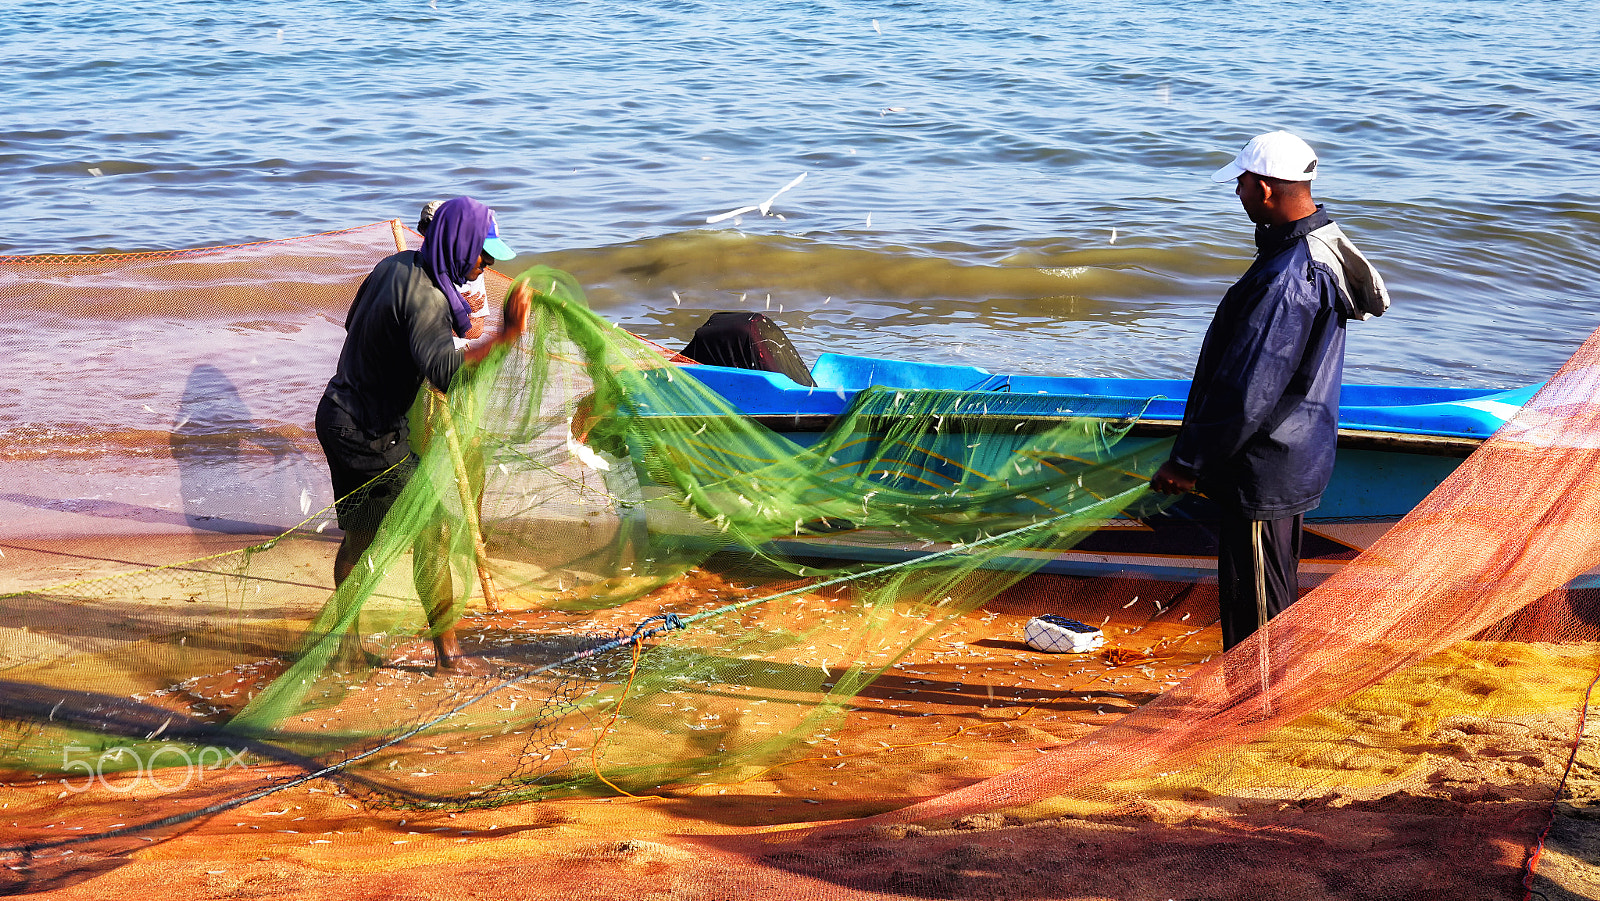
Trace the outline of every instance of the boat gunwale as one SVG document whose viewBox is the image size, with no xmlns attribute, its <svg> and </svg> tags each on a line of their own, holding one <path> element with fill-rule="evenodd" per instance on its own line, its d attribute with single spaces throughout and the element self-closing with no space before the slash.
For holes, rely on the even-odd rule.
<svg viewBox="0 0 1600 901">
<path fill-rule="evenodd" d="M 1365 450 L 1463 458 L 1467 457 L 1483 443 L 1485 437 L 1443 435 L 1351 427 L 1339 427 L 1337 447 L 1342 450 Z M 959 423 L 965 420 L 975 420 L 994 431 L 1015 434 L 1034 434 L 1061 425 L 1062 417 L 1038 415 L 944 414 L 944 421 Z M 839 418 L 836 414 L 755 414 L 744 417 L 776 433 L 812 434 L 826 432 Z M 1163 438 L 1177 435 L 1182 421 L 1162 419 L 1138 419 L 1128 428 L 1127 437 Z M 715 414 L 670 413 L 666 414 L 641 414 L 639 418 L 650 420 L 682 419 L 697 423 L 709 420 L 738 418 L 734 416 Z"/>
</svg>

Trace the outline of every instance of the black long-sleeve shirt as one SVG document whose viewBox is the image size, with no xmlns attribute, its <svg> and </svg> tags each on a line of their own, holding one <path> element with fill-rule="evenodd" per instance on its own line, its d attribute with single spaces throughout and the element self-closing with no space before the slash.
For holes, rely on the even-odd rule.
<svg viewBox="0 0 1600 901">
<path fill-rule="evenodd" d="M 448 301 L 423 268 L 417 251 L 402 251 L 380 261 L 362 283 L 346 318 L 346 335 L 335 376 L 328 383 L 325 394 L 365 430 L 375 435 L 406 431 L 406 416 L 424 379 L 445 391 L 465 356 L 454 344 Z"/>
</svg>

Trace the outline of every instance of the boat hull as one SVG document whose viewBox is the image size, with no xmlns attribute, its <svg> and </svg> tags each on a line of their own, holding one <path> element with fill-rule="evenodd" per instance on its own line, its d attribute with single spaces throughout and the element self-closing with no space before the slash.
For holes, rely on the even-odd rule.
<svg viewBox="0 0 1600 901">
<path fill-rule="evenodd" d="M 1379 449 L 1341 445 L 1332 480 L 1320 506 L 1306 515 L 1302 545 L 1301 581 L 1304 588 L 1318 584 L 1376 541 L 1457 467 L 1466 455 L 1464 447 Z M 1040 571 L 1072 575 L 1107 575 L 1182 581 L 1216 577 L 1218 509 L 1203 497 L 1190 495 L 1158 515 L 1137 519 L 1122 517 L 1103 521 L 1069 551 L 1055 552 L 1032 562 Z M 943 550 L 943 546 L 901 541 L 893 535 L 846 531 L 774 541 L 773 549 L 787 555 L 896 562 Z M 1118 448 L 1160 440 L 1136 436 L 1123 439 Z M 790 432 L 789 437 L 804 445 L 812 435 Z M 1360 434 L 1350 436 L 1351 446 L 1364 443 Z M 998 436 L 1006 431 L 1003 422 L 995 431 Z"/>
<path fill-rule="evenodd" d="M 1117 446 L 1118 453 L 1153 446 L 1174 437 L 1181 423 L 1188 382 L 1162 379 L 1094 379 L 996 375 L 983 370 L 824 354 L 813 369 L 817 387 L 803 387 L 776 373 L 693 365 L 683 367 L 749 417 L 802 446 L 815 444 L 862 390 L 870 386 L 948 391 L 961 416 L 958 441 L 969 441 L 976 432 L 1001 455 L 1039 431 L 1057 425 L 1089 399 L 1135 399 L 1143 413 Z M 1334 477 L 1318 507 L 1306 515 L 1301 572 L 1303 586 L 1318 584 L 1373 543 L 1456 469 L 1460 462 L 1522 406 L 1539 385 L 1507 390 L 1345 385 Z M 1216 510 L 1207 499 L 1190 495 L 1157 517 L 1108 519 L 1072 549 L 1029 562 L 1041 571 L 1075 575 L 1110 575 L 1185 581 L 1216 577 Z M 899 561 L 941 551 L 941 546 L 902 540 L 895 535 L 846 530 L 776 540 L 771 549 L 795 557 Z M 984 398 L 994 398 L 1003 412 L 988 413 Z M 704 411 L 677 411 L 685 415 L 704 415 Z"/>
</svg>

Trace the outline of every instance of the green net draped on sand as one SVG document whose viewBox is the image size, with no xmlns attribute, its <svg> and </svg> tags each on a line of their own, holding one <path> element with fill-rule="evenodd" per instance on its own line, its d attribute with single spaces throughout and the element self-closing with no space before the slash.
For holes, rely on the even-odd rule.
<svg viewBox="0 0 1600 901">
<path fill-rule="evenodd" d="M 95 656 L 62 647 L 5 674 L 41 717 L 16 727 L 6 765 L 63 772 L 194 761 L 207 748 L 217 763 L 248 757 L 329 776 L 382 803 L 469 806 L 548 796 L 552 791 L 650 791 L 674 779 L 735 766 L 769 766 L 784 749 L 827 732 L 848 700 L 918 643 L 1006 588 L 1097 524 L 1131 507 L 1156 509 L 1146 479 L 1166 454 L 1162 444 L 1118 454 L 1117 439 L 1138 417 L 1143 403 L 1052 399 L 1075 414 L 1046 429 L 995 436 L 983 416 L 1018 402 L 1005 395 L 875 389 L 864 393 L 813 446 L 803 447 L 748 420 L 649 345 L 592 313 L 569 275 L 539 266 L 521 275 L 536 295 L 524 341 L 459 377 L 446 396 L 424 389 L 413 414 L 421 463 L 353 575 L 328 599 L 278 585 L 268 573 L 308 529 L 218 560 L 9 600 L 40 605 L 123 601 L 139 579 L 164 594 L 187 582 L 212 605 L 204 618 L 177 618 Z M 470 657 L 493 668 L 480 676 L 436 677 L 418 639 L 430 631 L 412 576 L 416 560 L 448 560 L 454 603 L 430 628 L 463 627 Z M 875 565 L 789 558 L 770 549 L 773 539 L 844 528 L 906 546 L 906 562 Z M 638 600 L 701 567 L 705 588 L 639 613 Z M 494 610 L 478 607 L 486 583 Z M 438 754 L 465 745 L 471 755 Z"/>
</svg>

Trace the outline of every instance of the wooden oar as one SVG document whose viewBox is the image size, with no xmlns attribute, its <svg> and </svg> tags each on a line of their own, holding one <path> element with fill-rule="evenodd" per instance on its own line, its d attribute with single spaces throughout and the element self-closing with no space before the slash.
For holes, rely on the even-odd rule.
<svg viewBox="0 0 1600 901">
<path fill-rule="evenodd" d="M 453 464 L 459 493 L 463 507 L 464 517 L 473 545 L 477 568 L 486 606 L 491 613 L 500 613 L 499 598 L 490 575 L 486 546 L 483 539 L 476 501 L 446 395 L 433 386 L 432 391 L 437 401 L 444 433 Z"/>
</svg>

